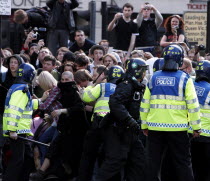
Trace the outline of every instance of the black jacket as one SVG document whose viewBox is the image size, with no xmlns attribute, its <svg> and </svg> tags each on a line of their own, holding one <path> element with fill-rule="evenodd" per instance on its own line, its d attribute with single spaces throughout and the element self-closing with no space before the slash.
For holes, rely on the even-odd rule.
<svg viewBox="0 0 210 181">
<path fill-rule="evenodd" d="M 62 107 L 67 108 L 68 112 L 68 114 L 61 114 L 59 118 L 58 124 L 57 126 L 59 131 L 64 134 L 68 134 L 76 132 L 84 132 L 88 127 L 88 122 L 87 122 L 85 113 L 84 108 L 85 108 L 84 104 L 81 99 L 79 95 L 77 86 L 76 86 L 75 82 L 67 82 L 65 83 L 58 83 L 58 87 L 60 88 L 61 92 L 61 99 L 58 101 L 64 106 Z"/>
<path fill-rule="evenodd" d="M 64 9 L 64 13 L 65 21 L 68 27 L 69 31 L 74 31 L 75 25 L 72 9 L 73 9 L 79 6 L 79 4 L 77 0 L 71 0 L 71 3 L 64 1 L 63 7 Z M 58 16 L 59 18 L 59 13 L 63 10 L 60 8 L 62 8 L 59 4 L 58 0 L 48 0 L 46 4 L 51 9 L 52 13 L 50 17 L 48 22 L 49 28 L 54 29 L 56 28 L 56 23 L 59 21 Z"/>
<path fill-rule="evenodd" d="M 28 22 L 23 24 L 24 29 L 29 29 L 31 26 L 31 28 L 38 27 L 46 27 L 45 20 L 44 22 L 44 17 L 38 13 L 37 12 L 33 12 L 27 11 L 26 12 L 28 16 Z"/>
<path fill-rule="evenodd" d="M 132 78 L 126 75 L 125 78 L 124 78 L 117 82 L 117 86 L 114 94 L 110 96 L 109 105 L 110 109 L 110 113 L 114 120 L 119 123 L 122 124 L 126 125 L 126 120 L 128 120 L 131 118 L 135 119 L 137 122 L 140 118 L 139 115 L 140 103 L 143 96 L 143 93 L 145 89 L 145 85 L 144 85 L 140 83 L 136 80 L 132 80 Z"/>
</svg>

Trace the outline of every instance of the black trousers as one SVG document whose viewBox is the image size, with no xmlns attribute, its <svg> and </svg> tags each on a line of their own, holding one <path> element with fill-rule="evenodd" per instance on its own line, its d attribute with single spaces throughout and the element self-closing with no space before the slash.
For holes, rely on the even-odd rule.
<svg viewBox="0 0 210 181">
<path fill-rule="evenodd" d="M 102 143 L 102 140 L 101 129 L 97 128 L 91 128 L 87 133 L 84 143 L 83 152 L 80 165 L 79 174 L 79 180 L 82 181 L 91 181 L 92 176 L 95 163 L 98 156 L 99 149 Z"/>
<path fill-rule="evenodd" d="M 192 168 L 190 150 L 190 146 L 189 139 L 187 131 L 170 132 L 162 131 L 149 131 L 148 136 L 148 171 L 147 175 L 148 181 L 157 181 L 161 180 L 160 177 L 160 173 L 162 161 L 166 148 L 170 152 L 171 158 L 172 161 L 174 166 L 174 170 L 173 175 L 176 175 L 177 179 L 177 181 L 194 181 L 193 173 Z"/>
<path fill-rule="evenodd" d="M 194 170 L 195 181 L 210 181 L 210 142 L 193 142 L 195 141 L 191 142 L 191 146 L 192 160 L 193 172 Z"/>
<path fill-rule="evenodd" d="M 3 180 L 6 181 L 28 181 L 30 172 L 32 171 L 34 167 L 33 162 L 33 158 L 32 158 L 30 145 L 26 142 L 20 139 L 14 140 L 10 139 L 10 144 L 11 156 L 9 160 L 8 164 L 6 168 L 5 175 Z M 21 135 L 19 136 L 23 136 L 25 135 Z"/>
<path fill-rule="evenodd" d="M 105 159 L 97 174 L 96 173 L 96 177 L 95 181 L 106 181 L 118 173 L 124 168 L 125 172 L 125 179 L 128 181 L 143 181 L 145 176 L 144 172 L 145 160 L 145 155 L 144 148 L 138 136 L 138 135 L 133 134 L 131 130 L 125 128 L 122 130 L 114 126 L 110 126 L 105 130 L 104 135 L 104 143 Z"/>
</svg>

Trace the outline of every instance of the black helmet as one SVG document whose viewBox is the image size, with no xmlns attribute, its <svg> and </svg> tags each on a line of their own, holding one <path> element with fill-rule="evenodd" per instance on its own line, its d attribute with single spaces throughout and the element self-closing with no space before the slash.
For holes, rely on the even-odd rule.
<svg viewBox="0 0 210 181">
<path fill-rule="evenodd" d="M 181 67 L 183 63 L 184 54 L 184 50 L 183 49 L 180 45 L 176 44 L 172 44 L 170 45 L 165 48 L 164 48 L 163 52 L 163 56 L 164 60 L 163 70 L 175 71 L 179 69 L 179 67 Z"/>
<path fill-rule="evenodd" d="M 210 62 L 206 60 L 201 60 L 203 61 L 199 61 L 196 67 L 196 82 L 199 81 L 204 80 L 208 82 L 210 82 Z"/>
<path fill-rule="evenodd" d="M 107 82 L 116 83 L 116 81 L 124 75 L 124 71 L 123 68 L 117 65 L 113 66 L 108 70 Z"/>
<path fill-rule="evenodd" d="M 17 81 L 15 82 L 22 83 L 31 83 L 35 76 L 36 72 L 35 68 L 30 64 L 24 63 L 20 65 L 17 72 Z"/>
<path fill-rule="evenodd" d="M 126 74 L 128 74 L 137 79 L 143 79 L 143 74 L 147 69 L 148 71 L 148 65 L 145 64 L 147 63 L 143 60 L 139 58 L 134 58 L 136 59 L 132 59 L 128 60 L 126 67 Z"/>
<path fill-rule="evenodd" d="M 154 62 L 153 67 L 153 72 L 155 72 L 161 70 L 162 70 L 163 65 L 164 63 L 164 59 L 163 58 L 159 58 Z"/>
</svg>

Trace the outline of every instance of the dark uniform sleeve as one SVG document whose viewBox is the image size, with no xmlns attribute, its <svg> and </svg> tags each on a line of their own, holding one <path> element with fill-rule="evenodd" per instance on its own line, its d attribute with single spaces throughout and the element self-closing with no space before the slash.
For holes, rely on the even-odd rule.
<svg viewBox="0 0 210 181">
<path fill-rule="evenodd" d="M 121 82 L 117 87 L 114 94 L 111 97 L 110 95 L 109 105 L 111 114 L 115 117 L 113 118 L 117 120 L 115 121 L 121 121 L 123 122 L 128 119 L 132 118 L 127 109 L 126 106 L 127 104 L 128 106 L 129 102 L 133 95 L 132 91 L 133 89 L 131 84 L 129 83 Z"/>
</svg>

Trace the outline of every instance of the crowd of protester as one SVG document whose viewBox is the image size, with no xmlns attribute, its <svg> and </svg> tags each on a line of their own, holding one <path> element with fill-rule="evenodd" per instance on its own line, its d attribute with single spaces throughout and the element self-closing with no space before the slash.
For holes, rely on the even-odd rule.
<svg viewBox="0 0 210 181">
<path fill-rule="evenodd" d="M 149 66 L 142 84 L 146 85 L 154 73 L 161 69 L 164 61 L 162 57 L 162 50 L 169 45 L 179 44 L 184 50 L 184 60 L 180 70 L 187 72 L 192 78 L 195 77 L 195 68 L 199 61 L 206 60 L 210 60 L 209 53 L 204 53 L 205 49 L 204 45 L 198 45 L 192 48 L 188 43 L 184 31 L 184 20 L 178 15 L 172 15 L 165 20 L 164 26 L 166 31 L 160 41 L 157 40 L 157 31 L 163 21 L 161 13 L 151 4 L 147 3 L 143 4 L 138 15 L 135 20 L 130 19 L 133 12 L 133 7 L 129 2 L 123 6 L 122 11 L 116 14 L 108 26 L 107 31 L 116 30 L 116 44 L 111 48 L 108 40 L 102 40 L 99 42 L 94 42 L 88 39 L 83 30 L 75 30 L 73 19 L 72 9 L 79 6 L 78 0 L 73 0 L 69 3 L 64 0 L 49 0 L 46 4 L 50 10 L 46 10 L 43 12 L 51 12 L 49 19 L 48 24 L 45 23 L 42 16 L 30 11 L 17 10 L 14 14 L 14 22 L 21 24 L 27 29 L 31 27 L 30 31 L 26 35 L 22 47 L 19 54 L 14 54 L 10 48 L 1 48 L 0 101 L 0 171 L 4 180 L 4 175 L 13 174 L 6 172 L 10 159 L 13 153 L 10 152 L 10 139 L 5 134 L 3 137 L 3 120 L 5 107 L 5 103 L 7 92 L 15 82 L 17 75 L 18 67 L 24 63 L 32 65 L 36 70 L 36 75 L 30 86 L 30 91 L 34 99 L 46 97 L 39 106 L 37 110 L 33 112 L 33 117 L 31 129 L 34 134 L 30 139 L 51 145 L 49 147 L 29 142 L 24 158 L 24 166 L 20 165 L 20 173 L 26 173 L 18 175 L 15 179 L 11 177 L 13 181 L 28 181 L 30 176 L 30 180 L 43 180 L 47 178 L 65 180 L 91 180 L 104 180 L 95 176 L 100 169 L 106 154 L 103 149 L 102 141 L 103 139 L 99 129 L 93 131 L 93 127 L 92 123 L 95 112 L 95 106 L 98 102 L 102 93 L 94 99 L 90 101 L 84 98 L 89 86 L 97 87 L 103 83 L 110 82 L 108 72 L 110 71 L 120 77 L 123 71 L 128 69 L 127 64 L 129 59 L 139 59 Z M 161 180 L 176 180 L 176 176 L 172 176 L 174 167 L 170 161 L 170 153 L 165 154 L 169 159 L 164 159 Z M 122 169 L 118 174 L 108 180 L 122 180 L 126 172 Z M 41 32 L 39 36 L 33 28 L 42 26 L 47 28 L 47 32 Z M 74 42 L 69 42 L 69 32 L 74 32 Z M 139 137 L 146 147 L 146 138 L 142 133 Z M 155 18 L 151 18 L 151 13 L 155 13 Z M 198 175 L 195 181 L 200 181 Z M 96 141 L 98 145 L 91 145 Z M 96 149 L 89 149 L 88 145 Z M 195 161 L 197 155 L 193 154 Z M 5 181 L 11 181 L 7 178 L 6 176 Z M 168 168 L 170 174 L 166 174 Z M 198 171 L 197 174 L 203 173 Z M 208 157 L 207 162 L 210 162 Z"/>
</svg>

